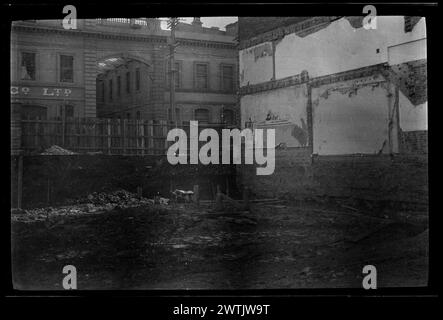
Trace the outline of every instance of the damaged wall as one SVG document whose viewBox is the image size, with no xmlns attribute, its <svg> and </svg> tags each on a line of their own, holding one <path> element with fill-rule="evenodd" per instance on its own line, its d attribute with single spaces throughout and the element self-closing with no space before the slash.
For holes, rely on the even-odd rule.
<svg viewBox="0 0 443 320">
<path fill-rule="evenodd" d="M 363 67 L 388 61 L 388 47 L 420 39 L 426 38 L 426 27 L 424 17 L 419 21 L 411 32 L 404 32 L 404 18 L 400 16 L 378 16 L 377 21 L 377 29 L 354 28 L 345 17 L 333 22 L 326 27 L 314 33 L 301 37 L 293 33 L 276 42 L 275 49 L 275 74 L 277 79 L 300 73 L 305 69 L 309 72 L 310 77 L 315 77 Z M 240 71 L 244 66 L 240 65 Z M 408 51 L 407 45 L 404 49 Z"/>
<path fill-rule="evenodd" d="M 276 131 L 276 137 L 275 141 L 276 145 L 283 143 L 288 147 L 297 147 L 306 146 L 308 142 L 307 107 L 308 99 L 307 84 L 302 84 L 270 91 L 265 91 L 253 94 L 247 95 L 241 97 L 241 110 L 242 128 L 244 128 L 250 120 L 255 128 L 274 128 Z"/>
<path fill-rule="evenodd" d="M 400 120 L 400 127 L 402 131 L 407 131 L 428 130 L 427 117 L 427 101 L 421 104 L 414 106 L 410 101 L 400 90 L 399 96 Z"/>
<path fill-rule="evenodd" d="M 347 81 L 323 85 L 312 88 L 313 128 L 313 153 L 321 155 L 355 154 L 359 153 L 366 154 L 389 153 L 389 151 L 398 152 L 396 116 L 394 107 L 395 97 L 395 89 L 393 85 L 387 83 L 381 75 L 375 75 L 371 77 L 359 78 Z M 389 119 L 392 119 L 391 132 L 391 137 L 389 133 Z"/>
<path fill-rule="evenodd" d="M 239 63 L 241 67 L 239 74 L 240 80 L 240 86 L 250 85 L 264 82 L 272 80 L 274 75 L 273 56 L 273 47 L 272 42 L 266 42 L 240 51 L 239 56 Z"/>
</svg>

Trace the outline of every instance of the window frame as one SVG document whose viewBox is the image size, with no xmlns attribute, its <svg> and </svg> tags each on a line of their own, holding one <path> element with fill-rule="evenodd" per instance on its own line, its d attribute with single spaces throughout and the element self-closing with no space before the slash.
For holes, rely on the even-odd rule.
<svg viewBox="0 0 443 320">
<path fill-rule="evenodd" d="M 109 78 L 111 79 L 108 79 L 108 97 L 109 101 L 113 101 L 113 78 Z"/>
<path fill-rule="evenodd" d="M 235 75 L 236 71 L 235 66 L 234 64 L 225 63 L 221 63 L 220 66 L 220 91 L 225 92 L 235 92 L 235 88 L 236 84 L 235 79 Z M 232 82 L 231 88 L 227 89 L 225 88 L 225 84 L 224 80 L 225 78 L 224 67 L 231 67 L 232 69 L 232 73 L 231 84 Z"/>
<path fill-rule="evenodd" d="M 176 83 L 175 89 L 181 89 L 182 87 L 182 71 L 183 61 L 181 60 L 175 60 L 175 64 L 178 65 L 178 70 L 177 68 L 176 76 L 175 80 L 179 82 Z M 166 64 L 165 62 L 165 87 L 169 89 L 170 89 L 170 81 L 169 68 L 170 60 L 167 60 Z"/>
<path fill-rule="evenodd" d="M 221 115 L 222 113 L 224 123 L 229 124 L 227 125 L 232 125 L 236 123 L 236 115 L 235 110 L 229 107 L 224 107 L 222 110 Z M 228 112 L 232 114 L 232 122 L 228 123 L 225 119 L 225 112 Z"/>
<path fill-rule="evenodd" d="M 117 75 L 116 82 L 117 87 L 116 94 L 117 92 L 117 97 L 121 97 L 121 75 Z"/>
<path fill-rule="evenodd" d="M 140 67 L 137 67 L 135 70 L 135 91 L 140 91 L 141 85 L 141 72 Z"/>
<path fill-rule="evenodd" d="M 126 76 L 125 81 L 125 90 L 127 94 L 130 94 L 131 92 L 131 72 L 128 70 L 125 75 Z"/>
<path fill-rule="evenodd" d="M 18 75 L 17 79 L 19 79 L 19 81 L 38 81 L 38 77 L 37 79 L 38 73 L 38 52 L 34 50 L 20 50 L 19 53 L 19 60 L 18 58 L 19 63 L 17 67 L 18 67 Z M 22 79 L 21 74 L 21 69 L 23 61 L 23 53 L 29 53 L 34 54 L 34 79 Z"/>
<path fill-rule="evenodd" d="M 210 64 L 209 62 L 201 61 L 195 61 L 194 64 L 193 75 L 194 81 L 194 89 L 200 91 L 209 91 L 210 89 Z M 201 88 L 197 87 L 197 82 L 198 84 L 197 77 L 197 71 L 198 65 L 206 65 L 206 88 Z"/>
<path fill-rule="evenodd" d="M 208 118 L 207 124 L 210 124 L 211 122 L 211 113 L 210 108 L 202 106 L 197 106 L 199 107 L 194 108 L 193 113 L 193 119 L 197 121 L 201 121 L 197 119 L 196 115 L 199 110 L 205 110 L 207 112 Z"/>
<path fill-rule="evenodd" d="M 57 74 L 57 78 L 59 83 L 64 84 L 74 84 L 75 82 L 76 77 L 75 76 L 75 71 L 76 59 L 75 54 L 69 53 L 60 52 L 59 54 L 58 52 Z M 72 81 L 62 81 L 61 72 L 62 74 L 62 56 L 67 56 L 72 57 Z"/>
</svg>

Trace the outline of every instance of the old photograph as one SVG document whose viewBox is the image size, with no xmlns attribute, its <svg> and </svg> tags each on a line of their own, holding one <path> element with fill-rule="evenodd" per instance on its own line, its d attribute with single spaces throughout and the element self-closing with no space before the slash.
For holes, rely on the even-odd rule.
<svg viewBox="0 0 443 320">
<path fill-rule="evenodd" d="M 427 287 L 429 278 L 427 20 L 424 16 L 376 15 L 374 6 L 359 16 L 255 16 L 78 18 L 75 6 L 66 6 L 59 19 L 13 20 L 10 47 L 10 94 L 11 242 L 12 282 L 15 290 L 213 290 L 347 288 L 365 289 Z"/>
</svg>

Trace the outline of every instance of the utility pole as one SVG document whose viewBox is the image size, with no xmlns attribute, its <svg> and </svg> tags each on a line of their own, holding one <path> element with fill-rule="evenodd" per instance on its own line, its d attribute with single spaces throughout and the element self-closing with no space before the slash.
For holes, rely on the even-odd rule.
<svg viewBox="0 0 443 320">
<path fill-rule="evenodd" d="M 176 49 L 175 29 L 179 22 L 179 18 L 170 18 L 168 22 L 168 26 L 171 30 L 170 43 L 169 64 L 170 86 L 170 109 L 172 121 L 174 122 L 177 128 L 177 121 L 175 109 L 175 71 L 176 73 L 175 66 L 175 47 Z"/>
</svg>

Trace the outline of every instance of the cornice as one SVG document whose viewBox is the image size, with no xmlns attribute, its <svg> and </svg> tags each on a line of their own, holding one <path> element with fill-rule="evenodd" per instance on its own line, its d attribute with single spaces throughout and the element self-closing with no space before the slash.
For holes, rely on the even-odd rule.
<svg viewBox="0 0 443 320">
<path fill-rule="evenodd" d="M 60 28 L 54 28 L 32 25 L 14 25 L 11 31 L 22 31 L 26 32 L 60 34 L 71 36 L 80 36 L 89 38 L 108 39 L 147 42 L 157 44 L 167 44 L 167 36 L 151 35 L 136 35 L 104 32 L 89 30 L 67 30 Z M 177 38 L 177 42 L 182 46 L 201 47 L 223 49 L 236 49 L 238 44 L 232 43 L 227 43 L 216 41 L 212 41 L 197 39 Z"/>
</svg>

